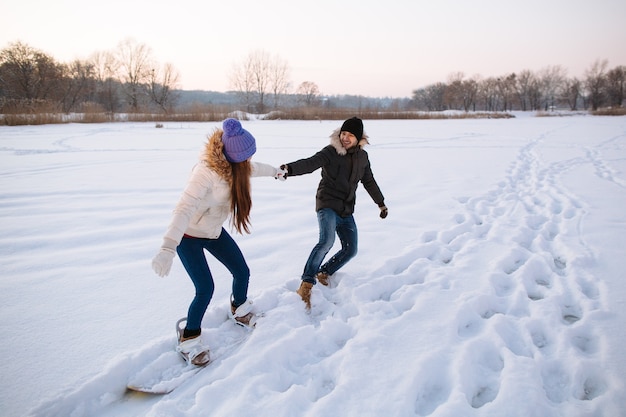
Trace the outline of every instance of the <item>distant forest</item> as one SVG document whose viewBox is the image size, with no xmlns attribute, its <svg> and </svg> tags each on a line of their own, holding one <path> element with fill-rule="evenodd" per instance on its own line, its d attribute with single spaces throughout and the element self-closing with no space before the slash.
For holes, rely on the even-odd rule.
<svg viewBox="0 0 626 417">
<path fill-rule="evenodd" d="M 289 64 L 280 57 L 263 51 L 253 51 L 234 67 L 230 75 L 232 90 L 227 92 L 187 91 L 179 88 L 179 73 L 171 63 L 162 65 L 154 61 L 150 47 L 127 38 L 115 50 L 95 53 L 88 59 L 62 63 L 42 51 L 21 42 L 13 42 L 0 51 L 0 112 L 6 125 L 24 115 L 60 115 L 81 114 L 80 122 L 118 120 L 114 115 L 123 114 L 128 118 L 150 115 L 147 120 L 218 120 L 233 112 L 264 114 L 274 118 L 341 118 L 350 113 L 393 118 L 419 116 L 414 112 L 439 112 L 449 110 L 464 112 L 548 111 L 559 110 L 582 111 L 624 107 L 624 86 L 626 82 L 626 66 L 620 65 L 610 68 L 607 60 L 598 60 L 590 64 L 582 78 L 568 77 L 566 69 L 560 66 L 547 67 L 539 71 L 526 70 L 484 78 L 480 76 L 468 77 L 461 72 L 447 75 L 446 80 L 413 90 L 408 98 L 371 97 L 348 95 L 323 95 L 314 81 L 305 81 L 294 87 L 289 78 Z M 34 116 L 26 117 L 33 124 Z"/>
</svg>

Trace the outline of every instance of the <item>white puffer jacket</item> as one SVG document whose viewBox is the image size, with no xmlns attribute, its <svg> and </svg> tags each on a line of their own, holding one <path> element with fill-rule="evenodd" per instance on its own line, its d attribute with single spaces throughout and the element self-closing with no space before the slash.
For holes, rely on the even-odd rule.
<svg viewBox="0 0 626 417">
<path fill-rule="evenodd" d="M 193 169 L 187 184 L 177 205 L 174 210 L 172 219 L 164 237 L 164 242 L 168 239 L 179 244 L 184 234 L 199 238 L 218 239 L 224 223 L 230 215 L 230 195 L 232 176 L 232 172 L 230 164 L 223 155 L 223 144 L 221 140 L 222 131 L 218 129 L 210 137 L 200 162 Z M 251 162 L 253 177 L 260 176 L 276 176 L 278 169 L 263 163 Z"/>
</svg>

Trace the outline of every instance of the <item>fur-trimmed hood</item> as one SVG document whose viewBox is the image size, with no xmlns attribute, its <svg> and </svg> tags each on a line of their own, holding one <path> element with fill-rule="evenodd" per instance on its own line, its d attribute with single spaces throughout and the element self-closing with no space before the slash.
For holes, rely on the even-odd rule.
<svg viewBox="0 0 626 417">
<path fill-rule="evenodd" d="M 205 164 L 231 185 L 232 185 L 232 168 L 230 163 L 226 158 L 223 151 L 224 145 L 222 139 L 223 130 L 218 128 L 217 127 L 209 137 L 201 156 L 201 160 Z"/>
<path fill-rule="evenodd" d="M 344 155 L 348 152 L 343 146 L 340 140 L 341 127 L 336 128 L 330 136 L 330 143 L 335 149 L 339 155 Z M 361 140 L 359 140 L 357 144 L 360 148 L 364 148 L 364 146 L 369 144 L 369 137 L 364 130 Z"/>
<path fill-rule="evenodd" d="M 216 239 L 220 236 L 224 223 L 231 214 L 231 196 L 233 180 L 232 165 L 226 158 L 223 151 L 222 130 L 217 128 L 207 136 L 208 141 L 200 152 L 199 161 L 193 168 L 184 191 L 174 210 L 173 216 L 164 238 L 179 243 L 185 234 L 199 238 Z M 275 167 L 259 162 L 251 162 L 251 176 L 260 176 L 275 177 L 278 171 Z"/>
</svg>

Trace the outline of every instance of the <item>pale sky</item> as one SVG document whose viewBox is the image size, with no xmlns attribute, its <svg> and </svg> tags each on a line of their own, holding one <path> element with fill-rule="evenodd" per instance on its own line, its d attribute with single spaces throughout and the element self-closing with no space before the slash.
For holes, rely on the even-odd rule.
<svg viewBox="0 0 626 417">
<path fill-rule="evenodd" d="M 377 97 L 410 97 L 413 90 L 437 82 L 445 82 L 452 73 L 461 72 L 468 76 L 498 76 L 527 69 L 534 71 L 559 64 L 572 76 L 580 77 L 598 59 L 608 59 L 610 68 L 626 64 L 626 0 L 521 0 L 514 3 L 506 0 L 322 0 L 312 1 L 284 0 L 238 0 L 234 1 L 186 0 L 110 0 L 99 2 L 79 0 L 2 0 L 0 7 L 0 50 L 19 40 L 44 52 L 61 62 L 83 59 L 98 51 L 114 50 L 121 41 L 131 38 L 150 47 L 158 63 L 172 63 L 180 74 L 180 88 L 222 91 L 230 90 L 229 78 L 233 67 L 254 51 L 263 50 L 286 61 L 291 69 L 290 79 L 294 89 L 305 80 L 316 83 L 323 94 L 350 94 Z"/>
</svg>

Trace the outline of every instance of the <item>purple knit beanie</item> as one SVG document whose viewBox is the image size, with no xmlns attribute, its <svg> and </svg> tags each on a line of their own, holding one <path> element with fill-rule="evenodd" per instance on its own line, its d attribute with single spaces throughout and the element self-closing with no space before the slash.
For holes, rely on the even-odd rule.
<svg viewBox="0 0 626 417">
<path fill-rule="evenodd" d="M 235 163 L 242 162 L 250 158 L 256 151 L 256 142 L 254 137 L 249 132 L 242 128 L 241 124 L 237 119 L 229 118 L 223 121 L 223 128 L 222 141 L 224 145 L 224 152 L 226 159 L 230 162 Z"/>
</svg>

